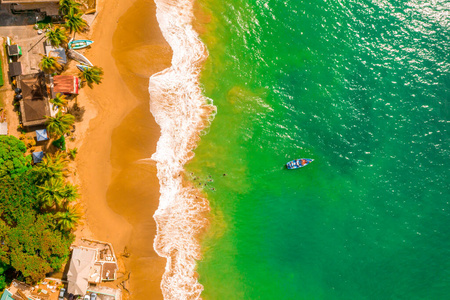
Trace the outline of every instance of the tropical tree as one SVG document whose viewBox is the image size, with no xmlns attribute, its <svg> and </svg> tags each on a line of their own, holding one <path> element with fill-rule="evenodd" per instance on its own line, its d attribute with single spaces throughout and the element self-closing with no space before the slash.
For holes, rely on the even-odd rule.
<svg viewBox="0 0 450 300">
<path fill-rule="evenodd" d="M 82 11 L 79 8 L 80 4 L 76 2 L 73 0 L 60 0 L 59 3 L 59 11 L 62 15 L 66 15 L 71 11 L 78 13 Z"/>
<path fill-rule="evenodd" d="M 51 178 L 47 181 L 45 181 L 43 185 L 38 187 L 40 190 L 37 195 L 37 196 L 40 201 L 42 208 L 51 208 L 55 206 L 62 207 L 64 203 L 64 181 L 60 178 Z"/>
<path fill-rule="evenodd" d="M 59 228 L 63 231 L 70 231 L 75 229 L 79 220 L 80 220 L 82 214 L 81 213 L 79 209 L 75 206 L 71 206 L 65 211 L 56 213 L 54 217 L 55 217 L 56 223 Z"/>
<path fill-rule="evenodd" d="M 62 67 L 58 61 L 56 60 L 60 57 L 52 57 L 44 55 L 41 54 L 42 58 L 40 64 L 41 69 L 45 72 L 47 73 L 51 73 L 56 71 L 57 69 L 61 69 Z"/>
<path fill-rule="evenodd" d="M 67 39 L 66 32 L 65 28 L 61 27 L 56 27 L 55 29 L 51 29 L 47 31 L 46 35 L 52 46 L 56 47 L 60 47 L 59 46 L 67 43 Z"/>
<path fill-rule="evenodd" d="M 75 117 L 73 115 L 69 114 L 63 114 L 60 110 L 56 115 L 55 117 L 44 116 L 47 120 L 46 123 L 48 132 L 52 135 L 55 136 L 61 136 L 68 132 L 71 128 L 75 121 Z"/>
<path fill-rule="evenodd" d="M 67 100 L 65 95 L 58 93 L 57 93 L 55 97 L 56 98 L 50 99 L 50 103 L 51 103 L 59 107 L 67 107 L 68 104 L 68 100 Z"/>
<path fill-rule="evenodd" d="M 87 25 L 86 21 L 80 17 L 84 14 L 81 12 L 76 10 L 76 9 L 72 9 L 64 16 L 65 24 L 66 28 L 68 28 L 70 32 L 78 33 L 82 31 Z"/>
<path fill-rule="evenodd" d="M 104 75 L 103 69 L 100 67 L 94 66 L 90 68 L 85 68 L 81 73 L 80 71 L 79 76 L 83 81 L 87 82 L 88 86 L 93 89 L 93 84 L 100 84 L 103 78 L 103 73 Z"/>
<path fill-rule="evenodd" d="M 66 184 L 63 190 L 62 191 L 62 195 L 64 199 L 63 205 L 66 206 L 71 202 L 72 202 L 78 199 L 79 195 L 78 191 L 78 187 L 71 184 Z"/>
<path fill-rule="evenodd" d="M 32 169 L 33 172 L 36 176 L 36 181 L 38 184 L 42 184 L 46 181 L 50 180 L 52 178 L 57 179 L 61 179 L 68 174 L 68 170 L 67 166 L 69 161 L 65 153 L 61 152 L 57 152 L 54 156 L 46 155 L 41 162 Z"/>
</svg>

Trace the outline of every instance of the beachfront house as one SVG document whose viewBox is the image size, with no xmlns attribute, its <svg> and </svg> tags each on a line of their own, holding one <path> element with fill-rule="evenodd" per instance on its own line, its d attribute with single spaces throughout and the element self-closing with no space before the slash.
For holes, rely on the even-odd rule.
<svg viewBox="0 0 450 300">
<path fill-rule="evenodd" d="M 45 124 L 46 120 L 45 116 L 50 116 L 50 110 L 47 95 L 47 91 L 45 83 L 45 78 L 43 73 L 37 73 L 35 74 L 22 75 L 18 77 L 18 86 L 22 91 L 22 98 L 20 101 L 20 107 L 22 118 L 22 122 L 24 126 L 36 126 Z"/>
<path fill-rule="evenodd" d="M 73 250 L 69 268 L 67 275 L 68 285 L 68 293 L 71 293 L 75 295 L 84 295 L 90 285 L 96 285 L 104 281 L 115 280 L 118 266 L 113 256 L 110 261 L 108 256 L 105 257 L 102 250 L 85 247 L 74 247 Z"/>
</svg>

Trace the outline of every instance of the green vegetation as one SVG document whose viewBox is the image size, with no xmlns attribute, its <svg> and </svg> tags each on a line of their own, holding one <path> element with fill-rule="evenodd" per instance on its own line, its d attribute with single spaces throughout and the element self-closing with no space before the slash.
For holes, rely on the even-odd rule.
<svg viewBox="0 0 450 300">
<path fill-rule="evenodd" d="M 52 22 L 52 18 L 50 16 L 46 16 L 42 21 L 38 21 L 37 24 L 37 28 L 40 29 L 44 29 L 48 27 Z"/>
<path fill-rule="evenodd" d="M 48 73 L 52 73 L 59 69 L 63 68 L 62 67 L 57 60 L 57 57 L 51 57 L 44 55 L 42 55 L 42 58 L 39 64 L 40 68 L 45 72 Z"/>
<path fill-rule="evenodd" d="M 70 131 L 71 128 L 75 121 L 75 117 L 73 115 L 69 114 L 63 114 L 60 110 L 56 115 L 55 117 L 50 117 L 46 116 L 47 122 L 46 120 L 47 130 L 50 135 L 59 137 Z"/>
<path fill-rule="evenodd" d="M 51 103 L 61 108 L 62 107 L 67 107 L 68 103 L 68 99 L 67 101 L 66 96 L 59 93 L 57 93 L 55 97 L 56 98 L 50 99 L 50 103 Z"/>
<path fill-rule="evenodd" d="M 37 166 L 32 167 L 28 158 L 24 156 L 24 143 L 12 136 L 0 137 L 0 148 L 2 152 L 2 159 L 16 162 L 5 166 L 1 162 L 0 185 L 0 237 L 0 289 L 14 277 L 29 283 L 34 283 L 44 278 L 45 274 L 60 269 L 62 265 L 69 258 L 69 247 L 74 238 L 72 232 L 76 227 L 81 215 L 76 207 L 72 207 L 71 203 L 79 197 L 77 187 L 64 181 L 64 175 L 67 170 L 67 159 L 64 154 L 58 153 L 53 156 L 46 156 L 43 162 Z"/>
<path fill-rule="evenodd" d="M 79 73 L 79 77 L 84 81 L 87 82 L 88 86 L 93 89 L 93 83 L 98 84 L 100 84 L 104 73 L 102 68 L 95 66 L 94 67 L 86 69 Z"/>
<path fill-rule="evenodd" d="M 87 26 L 87 22 L 80 17 L 84 14 L 81 12 L 77 12 L 76 10 L 72 9 L 65 16 L 64 14 L 65 25 L 67 29 L 69 29 L 70 33 L 74 32 L 75 33 L 79 33 L 83 31 Z"/>
<path fill-rule="evenodd" d="M 74 149 L 69 149 L 68 151 L 69 155 L 73 161 L 75 159 L 78 152 L 78 149 L 76 148 L 72 148 Z"/>
<path fill-rule="evenodd" d="M 31 157 L 25 157 L 24 154 L 26 151 L 26 147 L 24 143 L 18 139 L 12 136 L 0 136 L 0 178 L 7 176 L 14 178 L 19 175 L 29 170 L 30 168 Z"/>
<path fill-rule="evenodd" d="M 71 12 L 77 14 L 81 12 L 80 7 L 79 9 L 80 4 L 73 0 L 60 0 L 59 3 L 59 10 L 60 14 L 64 15 L 68 15 Z"/>
<path fill-rule="evenodd" d="M 58 139 L 53 141 L 52 144 L 53 145 L 57 148 L 63 151 L 67 150 L 66 149 L 66 144 L 64 135 L 60 135 L 62 136 Z"/>
<path fill-rule="evenodd" d="M 52 46 L 57 47 L 58 47 L 67 43 L 67 37 L 65 28 L 61 27 L 56 27 L 56 28 L 48 30 L 46 33 L 46 35 Z"/>
</svg>

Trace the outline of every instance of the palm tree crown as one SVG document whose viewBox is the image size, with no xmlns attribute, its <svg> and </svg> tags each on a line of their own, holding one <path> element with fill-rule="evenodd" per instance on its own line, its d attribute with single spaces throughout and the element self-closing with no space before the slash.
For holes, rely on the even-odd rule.
<svg viewBox="0 0 450 300">
<path fill-rule="evenodd" d="M 36 174 L 38 182 L 43 183 L 53 178 L 58 179 L 62 179 L 67 173 L 67 166 L 69 161 L 63 152 L 58 152 L 52 156 L 47 154 L 43 159 L 37 166 L 33 168 L 33 172 Z"/>
<path fill-rule="evenodd" d="M 94 67 L 84 69 L 79 75 L 80 78 L 86 81 L 89 87 L 93 89 L 93 83 L 98 84 L 100 84 L 104 73 L 102 68 L 96 66 L 92 66 Z"/>
<path fill-rule="evenodd" d="M 65 95 L 58 93 L 57 93 L 55 97 L 56 98 L 50 99 L 50 103 L 51 103 L 59 107 L 67 107 L 68 104 L 68 100 L 67 100 Z"/>
<path fill-rule="evenodd" d="M 81 216 L 81 214 L 77 208 L 78 207 L 69 207 L 67 211 L 59 212 L 55 214 L 55 218 L 57 225 L 61 230 L 66 231 L 70 231 L 75 229 L 79 220 L 80 220 Z"/>
<path fill-rule="evenodd" d="M 79 6 L 81 5 L 73 0 L 60 0 L 59 3 L 59 10 L 62 15 L 67 15 L 70 11 L 74 11 L 75 13 L 79 13 L 80 11 Z"/>
<path fill-rule="evenodd" d="M 63 28 L 57 27 L 57 28 L 47 31 L 46 35 L 52 46 L 57 47 L 67 42 L 67 38 L 65 29 Z"/>
<path fill-rule="evenodd" d="M 40 63 L 40 66 L 44 72 L 49 73 L 51 73 L 61 68 L 61 66 L 57 60 L 58 57 L 51 57 L 44 55 L 42 55 L 42 59 Z"/>
<path fill-rule="evenodd" d="M 71 9 L 64 17 L 64 18 L 66 22 L 65 26 L 69 29 L 70 33 L 75 32 L 79 33 L 80 32 L 87 26 L 87 22 L 80 17 L 84 14 L 78 10 L 78 11 L 75 9 Z"/>
<path fill-rule="evenodd" d="M 66 205 L 70 204 L 69 203 L 74 201 L 78 199 L 79 195 L 78 191 L 78 187 L 71 184 L 66 184 L 62 191 L 62 195 L 65 200 L 63 204 Z"/>
<path fill-rule="evenodd" d="M 75 117 L 73 115 L 69 114 L 63 114 L 59 111 L 56 115 L 55 117 L 51 117 L 45 116 L 47 120 L 46 123 L 48 132 L 52 135 L 55 136 L 61 136 L 68 132 L 71 128 L 75 121 Z"/>
<path fill-rule="evenodd" d="M 37 195 L 40 200 L 41 204 L 43 208 L 50 208 L 54 206 L 61 207 L 64 203 L 64 193 L 63 195 L 64 187 L 64 183 L 62 179 L 58 178 L 51 178 L 47 181 L 45 181 L 44 185 L 38 187 L 40 190 Z"/>
</svg>

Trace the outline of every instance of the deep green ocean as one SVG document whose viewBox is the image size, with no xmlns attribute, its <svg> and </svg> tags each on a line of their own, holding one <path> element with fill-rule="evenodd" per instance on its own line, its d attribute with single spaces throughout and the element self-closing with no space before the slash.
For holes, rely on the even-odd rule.
<svg viewBox="0 0 450 300">
<path fill-rule="evenodd" d="M 210 226 L 201 241 L 202 256 L 197 269 L 205 300 L 246 299 L 450 299 L 450 247 L 449 138 L 448 134 L 450 87 L 450 6 L 448 0 L 423 1 L 365 0 L 308 1 L 254 0 L 199 0 L 212 19 L 201 36 L 209 52 L 201 77 L 202 90 L 217 108 L 217 114 L 196 148 L 194 159 L 185 167 L 195 181 L 201 183 L 210 203 Z M 287 170 L 284 163 L 301 157 L 315 159 L 312 164 L 297 170 Z"/>
</svg>

